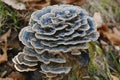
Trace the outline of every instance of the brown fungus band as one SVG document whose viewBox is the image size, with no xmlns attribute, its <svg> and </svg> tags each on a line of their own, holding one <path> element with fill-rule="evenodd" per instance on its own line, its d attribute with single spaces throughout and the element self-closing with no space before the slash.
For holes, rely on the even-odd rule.
<svg viewBox="0 0 120 80">
<path fill-rule="evenodd" d="M 41 72 L 47 75 L 47 73 L 56 74 L 68 74 L 72 67 L 70 66 L 64 66 L 62 65 L 67 63 L 67 60 L 60 54 L 67 54 L 69 53 L 71 55 L 80 55 L 81 53 L 80 49 L 81 50 L 88 49 L 88 42 L 94 41 L 98 39 L 99 35 L 97 31 L 96 30 L 95 25 L 93 20 L 88 14 L 85 10 L 77 6 L 69 5 L 52 5 L 54 6 L 49 6 L 44 8 L 40 10 L 35 11 L 31 16 L 29 23 L 29 26 L 25 27 L 20 31 L 19 35 L 19 39 L 25 46 L 23 50 L 23 52 L 18 53 L 18 55 L 13 58 L 13 62 L 15 63 L 15 67 L 18 71 L 22 72 L 27 71 L 33 71 L 37 69 L 36 66 L 38 66 L 38 62 L 42 63 L 40 64 Z M 55 66 L 51 65 L 54 63 L 54 64 L 59 64 Z M 53 76 L 49 76 L 47 77 L 51 77 Z"/>
</svg>

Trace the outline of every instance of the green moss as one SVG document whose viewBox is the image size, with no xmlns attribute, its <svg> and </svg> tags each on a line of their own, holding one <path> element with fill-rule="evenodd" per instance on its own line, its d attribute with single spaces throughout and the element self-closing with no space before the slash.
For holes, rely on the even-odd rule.
<svg viewBox="0 0 120 80">
<path fill-rule="evenodd" d="M 114 10 L 113 8 L 115 15 L 116 13 L 117 18 L 117 21 L 120 21 L 120 7 L 118 6 L 119 7 L 114 7 Z"/>
<path fill-rule="evenodd" d="M 120 71 L 120 66 L 119 61 L 118 63 L 116 56 L 115 55 L 111 50 L 109 53 L 112 58 L 116 68 L 117 68 L 118 71 Z"/>
<path fill-rule="evenodd" d="M 102 6 L 105 10 L 106 9 L 108 8 L 109 0 L 101 0 L 102 4 Z"/>
<path fill-rule="evenodd" d="M 89 73 L 96 74 L 97 74 L 98 70 L 99 70 L 98 65 L 95 61 L 94 57 L 95 53 L 96 50 L 95 45 L 94 46 L 91 42 L 89 45 L 89 51 L 91 60 L 88 68 Z"/>
<path fill-rule="evenodd" d="M 0 24 L 1 24 L 0 27 L 0 34 L 4 33 L 5 32 L 9 29 L 12 29 L 16 31 L 19 29 L 18 25 L 19 27 L 18 23 L 19 21 L 18 20 L 19 18 L 17 14 L 17 11 L 16 11 L 10 7 L 7 6 L 1 2 L 1 0 L 0 1 L 0 17 L 1 15 Z"/>
<path fill-rule="evenodd" d="M 104 80 L 112 80 L 111 75 L 110 77 L 111 74 L 109 65 L 104 54 L 102 50 L 98 45 L 94 43 L 90 43 L 89 46 L 89 51 L 91 60 L 90 63 L 89 67 L 88 67 L 90 75 L 95 76 L 99 76 L 99 78 L 104 78 L 103 79 Z M 102 64 L 103 62 L 105 69 L 103 72 L 101 72 L 101 68 L 99 64 L 96 62 L 95 57 L 94 58 L 95 53 L 99 55 L 97 56 L 101 56 L 99 57 L 103 60 Z M 100 71 L 101 73 L 99 73 Z M 100 77 L 100 76 L 101 76 L 102 77 Z M 96 79 L 95 78 L 95 80 L 96 80 Z M 98 78 L 98 80 L 99 80 L 99 79 Z M 101 80 L 101 79 L 100 79 L 100 80 Z"/>
</svg>

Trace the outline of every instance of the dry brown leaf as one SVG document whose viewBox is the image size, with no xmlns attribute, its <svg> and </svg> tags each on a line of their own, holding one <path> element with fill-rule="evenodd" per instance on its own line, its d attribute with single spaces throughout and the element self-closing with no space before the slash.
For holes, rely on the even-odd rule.
<svg viewBox="0 0 120 80">
<path fill-rule="evenodd" d="M 10 28 L 7 32 L 0 37 L 0 47 L 3 51 L 3 55 L 0 55 L 0 64 L 7 61 L 7 38 L 10 36 L 11 30 Z"/>
<path fill-rule="evenodd" d="M 93 16 L 93 18 L 96 24 L 97 28 L 101 27 L 103 23 L 103 20 L 101 15 L 100 12 L 95 12 Z"/>
<path fill-rule="evenodd" d="M 22 3 L 23 1 L 26 5 L 26 7 L 28 10 L 35 9 L 40 9 L 47 6 L 51 4 L 51 0 L 22 0 Z"/>
<path fill-rule="evenodd" d="M 82 5 L 84 1 L 85 0 L 66 0 L 66 4 L 71 4 Z"/>
<path fill-rule="evenodd" d="M 119 4 L 120 6 L 120 0 L 117 0 L 117 1 Z"/>
<path fill-rule="evenodd" d="M 11 30 L 10 28 L 7 32 L 0 37 L 0 48 L 4 47 L 5 46 L 5 42 L 7 42 L 7 48 L 15 48 L 20 49 L 19 43 L 17 39 L 18 33 L 14 31 L 13 31 L 11 35 L 10 36 Z M 8 41 L 7 38 L 9 37 L 10 37 Z M 13 44 L 14 44 L 14 45 L 13 46 Z"/>
<path fill-rule="evenodd" d="M 0 80 L 14 80 L 11 78 L 0 78 Z"/>
<path fill-rule="evenodd" d="M 109 32 L 103 32 L 103 36 L 104 34 L 110 42 L 115 45 L 120 45 L 120 36 L 118 36 L 118 35 L 114 33 L 109 33 L 111 32 L 107 33 Z"/>
<path fill-rule="evenodd" d="M 115 27 L 114 26 L 113 31 L 114 33 L 120 36 L 120 31 L 117 31 L 119 30 Z"/>
<path fill-rule="evenodd" d="M 7 53 L 6 49 L 3 48 L 3 55 L 0 55 L 0 64 L 6 62 L 7 60 Z"/>
<path fill-rule="evenodd" d="M 14 80 L 25 80 L 25 76 L 18 72 L 13 72 L 9 75 L 8 76 L 8 77 L 13 79 Z"/>
<path fill-rule="evenodd" d="M 65 4 L 66 2 L 66 0 L 52 0 L 51 3 L 52 4 Z"/>
<path fill-rule="evenodd" d="M 7 51 L 10 47 L 10 49 L 13 48 L 21 49 L 21 46 L 20 48 L 17 38 L 16 40 L 17 35 L 16 32 L 12 32 L 12 35 L 11 33 L 11 29 L 9 29 L 6 33 L 0 36 L 0 49 L 2 49 L 3 53 L 4 54 L 0 55 L 0 64 L 1 64 L 7 61 Z M 9 36 L 9 41 L 8 39 Z M 13 44 L 14 44 L 14 45 L 13 46 Z"/>
<path fill-rule="evenodd" d="M 79 0 L 66 0 L 66 3 L 71 4 L 69 3 L 73 3 Z"/>
<path fill-rule="evenodd" d="M 112 79 L 113 80 L 119 80 L 119 78 L 113 75 L 110 75 Z"/>
<path fill-rule="evenodd" d="M 20 10 L 27 10 L 40 9 L 47 6 L 51 4 L 60 4 L 58 3 L 67 4 L 71 4 L 82 5 L 84 1 L 85 0 L 3 0 L 1 1 L 12 7 L 15 9 Z"/>
<path fill-rule="evenodd" d="M 107 25 L 106 24 L 102 24 L 102 26 L 98 28 L 98 31 L 101 32 L 109 32 L 109 29 Z"/>
<path fill-rule="evenodd" d="M 3 2 L 15 9 L 20 10 L 29 10 L 36 9 L 40 9 L 51 4 L 52 1 L 50 0 L 0 0 Z"/>
<path fill-rule="evenodd" d="M 17 0 L 0 0 L 3 2 L 15 9 L 20 10 L 25 10 L 26 9 L 25 4 L 20 2 Z"/>
<path fill-rule="evenodd" d="M 79 6 L 83 4 L 84 0 L 52 0 L 51 3 L 52 4 L 74 4 L 79 5 Z"/>
<path fill-rule="evenodd" d="M 19 50 L 21 49 L 20 45 L 19 44 L 18 36 L 18 32 L 14 31 L 13 30 L 8 41 L 8 46 L 7 47 L 11 49 L 11 48 L 15 48 Z M 13 46 L 13 44 L 14 44 L 14 45 Z"/>
<path fill-rule="evenodd" d="M 43 0 L 20 0 L 23 2 L 38 2 Z"/>
<path fill-rule="evenodd" d="M 101 36 L 106 38 L 114 45 L 120 45 L 120 34 L 119 36 L 120 32 L 118 31 L 116 30 L 118 29 L 114 29 L 113 32 L 110 32 L 110 31 L 107 25 L 105 24 L 103 24 L 102 27 L 98 28 L 98 30 Z M 117 32 L 116 33 L 116 31 L 117 31 Z"/>
<path fill-rule="evenodd" d="M 20 47 L 18 41 L 16 39 L 17 35 L 16 32 L 14 36 L 14 34 L 10 35 L 11 34 L 11 30 L 10 28 L 7 32 L 0 37 L 0 48 L 2 49 L 3 53 L 4 54 L 0 55 L 0 64 L 6 62 L 7 60 L 7 50 L 10 48 L 15 48 L 20 49 Z M 12 37 L 9 39 L 8 41 L 8 37 Z M 13 44 L 14 44 L 14 45 L 13 46 Z"/>
<path fill-rule="evenodd" d="M 18 72 L 13 72 L 9 75 L 7 76 L 9 77 L 4 78 L 0 78 L 0 80 L 25 80 L 25 76 Z"/>
<path fill-rule="evenodd" d="M 7 42 L 7 38 L 10 36 L 11 30 L 10 28 L 7 32 L 0 37 L 0 41 L 2 41 Z"/>
</svg>

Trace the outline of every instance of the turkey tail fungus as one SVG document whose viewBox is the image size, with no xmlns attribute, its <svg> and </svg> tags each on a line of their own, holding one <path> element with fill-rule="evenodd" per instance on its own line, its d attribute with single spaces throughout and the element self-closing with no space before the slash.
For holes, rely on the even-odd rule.
<svg viewBox="0 0 120 80">
<path fill-rule="evenodd" d="M 25 27 L 20 31 L 19 36 L 19 40 L 24 44 L 24 48 L 22 52 L 20 52 L 13 58 L 14 66 L 18 71 L 23 72 L 33 71 L 37 70 L 38 67 L 35 66 L 39 66 L 40 70 L 41 73 L 46 75 L 46 78 L 50 80 L 62 80 L 63 77 L 69 73 L 70 73 L 73 68 L 74 65 L 79 65 L 80 68 L 85 62 L 89 56 L 87 58 L 83 55 L 89 54 L 87 52 L 88 47 L 88 43 L 92 41 L 96 41 L 98 39 L 99 35 L 96 29 L 96 27 L 92 17 L 90 17 L 86 11 L 78 6 L 68 5 L 52 5 L 54 6 L 49 6 L 44 8 L 40 10 L 35 11 L 31 16 L 29 23 L 29 25 Z M 76 64 L 75 62 L 73 61 L 78 60 L 81 64 Z M 72 58 L 74 58 L 74 59 L 72 62 Z M 59 79 L 56 78 L 58 77 Z"/>
</svg>

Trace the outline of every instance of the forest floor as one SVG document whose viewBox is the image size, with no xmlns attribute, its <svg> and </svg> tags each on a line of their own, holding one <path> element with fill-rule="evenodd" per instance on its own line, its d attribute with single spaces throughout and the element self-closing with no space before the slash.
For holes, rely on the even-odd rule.
<svg viewBox="0 0 120 80">
<path fill-rule="evenodd" d="M 97 25 L 97 29 L 100 34 L 100 36 L 96 43 L 90 43 L 90 47 L 89 51 L 90 59 L 91 59 L 88 66 L 86 76 L 82 76 L 82 80 L 120 80 L 120 0 L 0 0 L 0 80 L 45 80 L 40 75 L 38 71 L 26 73 L 21 73 L 17 71 L 16 70 L 13 65 L 12 59 L 16 54 L 17 56 L 18 52 L 22 51 L 23 47 L 22 43 L 19 41 L 18 36 L 20 30 L 24 27 L 28 25 L 29 19 L 32 12 L 43 8 L 44 7 L 51 5 L 58 4 L 72 4 L 77 5 L 83 8 L 92 16 L 95 21 Z M 70 80 L 80 80 L 76 78 L 76 75 L 72 75 L 69 79 Z"/>
</svg>

